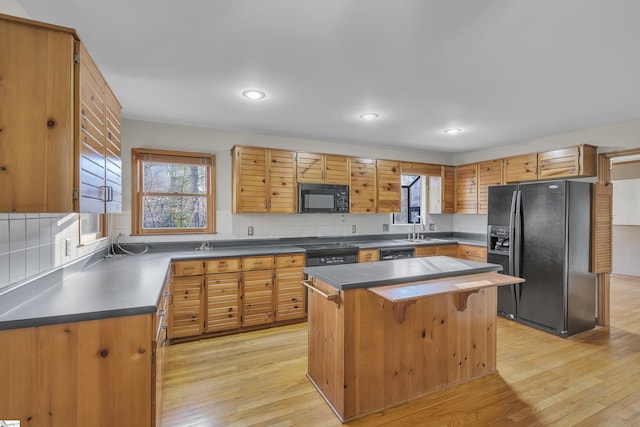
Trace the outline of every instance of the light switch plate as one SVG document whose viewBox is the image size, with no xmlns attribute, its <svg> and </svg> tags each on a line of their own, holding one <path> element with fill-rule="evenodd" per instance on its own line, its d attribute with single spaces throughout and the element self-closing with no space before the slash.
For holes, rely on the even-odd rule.
<svg viewBox="0 0 640 427">
<path fill-rule="evenodd" d="M 384 232 L 388 232 L 389 230 L 389 224 L 383 224 L 382 227 L 382 231 Z"/>
<path fill-rule="evenodd" d="M 247 229 L 248 236 L 253 236 L 254 234 L 254 227 L 252 226 L 248 226 L 248 231 Z"/>
<path fill-rule="evenodd" d="M 435 231 L 435 224 L 433 223 L 429 223 L 429 231 Z"/>
<path fill-rule="evenodd" d="M 354 233 L 358 232 L 356 231 L 357 229 L 355 224 L 353 224 L 351 228 L 351 232 Z"/>
<path fill-rule="evenodd" d="M 71 239 L 66 239 L 65 242 L 65 256 L 69 257 L 70 255 L 71 257 Z"/>
</svg>

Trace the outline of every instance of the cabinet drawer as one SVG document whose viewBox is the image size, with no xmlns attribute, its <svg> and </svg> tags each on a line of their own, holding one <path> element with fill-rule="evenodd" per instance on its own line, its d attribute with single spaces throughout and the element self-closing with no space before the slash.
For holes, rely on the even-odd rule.
<svg viewBox="0 0 640 427">
<path fill-rule="evenodd" d="M 196 261 L 178 261 L 173 264 L 173 272 L 175 276 L 186 276 L 203 275 L 203 260 L 198 260 Z"/>
<path fill-rule="evenodd" d="M 305 263 L 305 254 L 291 254 L 289 255 L 277 255 L 275 258 L 275 267 L 279 269 L 279 268 L 300 267 L 304 267 Z"/>
<path fill-rule="evenodd" d="M 207 274 L 218 273 L 232 272 L 236 272 L 240 271 L 241 265 L 240 258 L 226 258 L 222 259 L 207 260 L 205 263 L 205 271 Z"/>
<path fill-rule="evenodd" d="M 486 262 L 487 252 L 486 248 L 482 247 L 467 245 L 458 245 L 458 257 L 461 258 L 476 261 L 482 262 Z"/>
<path fill-rule="evenodd" d="M 416 257 L 423 257 L 434 256 L 438 254 L 438 246 L 418 246 L 414 248 L 414 253 Z"/>
<path fill-rule="evenodd" d="M 274 265 L 274 257 L 270 255 L 271 256 L 246 257 L 242 258 L 242 269 L 246 271 L 247 270 L 251 270 L 272 269 Z"/>
<path fill-rule="evenodd" d="M 379 250 L 377 249 L 362 249 L 364 250 L 359 250 L 358 257 L 358 261 L 359 263 L 368 262 L 375 262 L 379 261 Z"/>
<path fill-rule="evenodd" d="M 438 250 L 438 255 L 457 257 L 458 253 L 457 244 L 453 244 L 449 245 L 443 245 L 437 246 Z"/>
</svg>

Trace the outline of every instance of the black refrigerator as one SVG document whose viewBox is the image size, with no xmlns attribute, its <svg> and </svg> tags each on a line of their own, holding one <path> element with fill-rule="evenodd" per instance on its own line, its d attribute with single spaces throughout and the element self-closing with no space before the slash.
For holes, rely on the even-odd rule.
<svg viewBox="0 0 640 427">
<path fill-rule="evenodd" d="M 596 314 L 596 274 L 590 273 L 591 225 L 591 183 L 563 180 L 496 186 L 489 187 L 487 247 L 487 262 L 503 265 L 504 273 L 526 279 L 524 283 L 498 287 L 498 315 L 565 337 L 594 328 Z"/>
</svg>

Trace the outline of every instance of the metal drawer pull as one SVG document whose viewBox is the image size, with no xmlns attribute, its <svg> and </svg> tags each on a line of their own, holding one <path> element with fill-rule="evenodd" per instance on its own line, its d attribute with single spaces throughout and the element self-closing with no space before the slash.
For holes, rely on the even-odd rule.
<svg viewBox="0 0 640 427">
<path fill-rule="evenodd" d="M 165 316 L 166 314 L 166 309 L 163 309 L 157 312 L 158 317 L 159 316 Z"/>
<path fill-rule="evenodd" d="M 311 282 L 307 280 L 303 280 L 302 282 L 301 280 L 302 285 L 306 287 L 312 291 L 317 293 L 324 298 L 335 303 L 339 305 L 339 291 L 335 294 L 328 294 L 320 290 L 314 286 Z"/>
</svg>

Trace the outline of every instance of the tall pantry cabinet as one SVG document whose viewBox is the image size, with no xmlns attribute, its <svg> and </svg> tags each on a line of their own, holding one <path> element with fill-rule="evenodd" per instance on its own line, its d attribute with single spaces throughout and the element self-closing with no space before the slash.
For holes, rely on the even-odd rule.
<svg viewBox="0 0 640 427">
<path fill-rule="evenodd" d="M 73 29 L 46 24 L 0 14 L 0 146 L 0 212 L 38 213 L 53 212 L 78 212 L 93 213 L 116 212 L 121 211 L 121 178 L 120 105 L 92 60 L 88 52 Z"/>
</svg>

